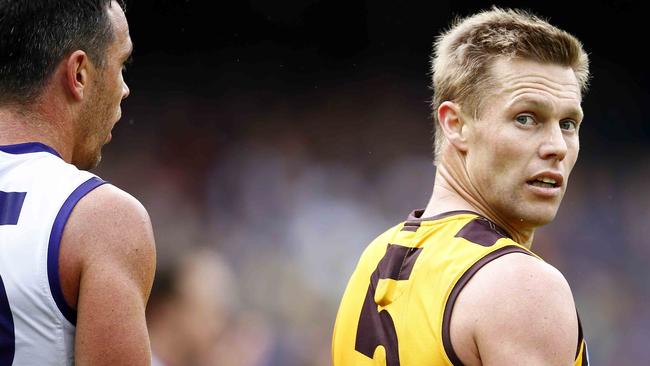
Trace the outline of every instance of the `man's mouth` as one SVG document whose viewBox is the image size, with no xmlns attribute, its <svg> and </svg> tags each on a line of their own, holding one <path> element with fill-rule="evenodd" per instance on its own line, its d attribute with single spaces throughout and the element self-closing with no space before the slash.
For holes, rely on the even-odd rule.
<svg viewBox="0 0 650 366">
<path fill-rule="evenodd" d="M 559 186 L 558 182 L 554 179 L 547 177 L 542 177 L 526 182 L 529 184 L 533 186 L 544 188 L 555 188 L 559 187 Z"/>
</svg>

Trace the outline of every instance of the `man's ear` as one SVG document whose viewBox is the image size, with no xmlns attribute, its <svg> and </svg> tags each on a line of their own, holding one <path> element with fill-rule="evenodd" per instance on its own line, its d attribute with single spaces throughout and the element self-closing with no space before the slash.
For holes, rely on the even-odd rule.
<svg viewBox="0 0 650 366">
<path fill-rule="evenodd" d="M 467 134 L 468 130 L 466 122 L 461 113 L 460 105 L 450 101 L 444 101 L 438 108 L 437 113 L 439 125 L 449 143 L 459 150 L 463 152 L 467 151 Z"/>
<path fill-rule="evenodd" d="M 82 100 L 89 84 L 89 70 L 91 64 L 87 54 L 81 50 L 77 50 L 68 56 L 64 62 L 65 72 L 65 88 L 74 99 L 78 101 Z"/>
</svg>

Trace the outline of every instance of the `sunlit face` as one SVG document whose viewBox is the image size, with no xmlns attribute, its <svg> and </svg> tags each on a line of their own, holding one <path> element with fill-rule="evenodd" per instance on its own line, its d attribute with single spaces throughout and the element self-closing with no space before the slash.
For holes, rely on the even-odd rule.
<svg viewBox="0 0 650 366">
<path fill-rule="evenodd" d="M 77 166 L 84 169 L 89 169 L 95 167 L 101 159 L 101 148 L 111 140 L 111 130 L 121 117 L 121 101 L 129 95 L 129 89 L 123 78 L 123 71 L 132 51 L 132 47 L 127 20 L 123 11 L 117 2 L 113 1 L 107 11 L 114 33 L 114 40 L 107 48 L 104 68 L 95 68 L 95 77 L 91 82 L 88 99 L 82 112 L 79 125 L 81 130 L 79 142 L 80 146 L 73 162 Z"/>
<path fill-rule="evenodd" d="M 490 208 L 508 223 L 516 227 L 535 228 L 553 220 L 566 189 L 569 175 L 577 159 L 579 148 L 578 132 L 583 115 L 581 107 L 581 96 L 579 84 L 571 68 L 552 64 L 542 64 L 534 61 L 500 59 L 493 66 L 492 72 L 499 85 L 486 102 L 479 118 L 468 126 L 469 131 L 466 164 L 470 180 Z"/>
</svg>

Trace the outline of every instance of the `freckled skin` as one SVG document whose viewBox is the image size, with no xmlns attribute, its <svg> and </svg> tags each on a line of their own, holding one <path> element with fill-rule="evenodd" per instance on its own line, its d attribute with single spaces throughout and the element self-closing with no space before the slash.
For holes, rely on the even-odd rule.
<svg viewBox="0 0 650 366">
<path fill-rule="evenodd" d="M 66 302 L 77 311 L 75 342 L 75 365 L 150 365 L 151 351 L 145 316 L 145 310 L 154 277 L 156 256 L 153 232 L 148 214 L 142 205 L 133 197 L 116 187 L 106 184 L 95 189 L 79 200 L 68 220 L 62 236 L 59 263 L 62 288 Z M 102 146 L 109 142 L 111 130 L 121 115 L 120 102 L 130 94 L 122 76 L 122 66 L 133 50 L 124 13 L 115 1 L 107 10 L 115 36 L 106 53 L 106 64 L 101 70 L 87 64 L 88 83 L 80 100 L 77 115 L 70 117 L 69 123 L 74 129 L 70 162 L 82 169 L 92 168 L 100 162 Z"/>
<path fill-rule="evenodd" d="M 88 101 L 80 112 L 77 124 L 79 137 L 75 143 L 76 147 L 72 163 L 83 169 L 91 169 L 97 166 L 101 159 L 101 148 L 110 141 L 111 130 L 121 117 L 121 101 L 128 97 L 130 91 L 123 78 L 123 63 L 130 56 L 133 47 L 126 18 L 120 7 L 115 2 L 108 12 L 113 24 L 115 41 L 111 43 L 106 52 L 104 68 L 92 68 L 96 75 L 89 90 Z"/>
</svg>

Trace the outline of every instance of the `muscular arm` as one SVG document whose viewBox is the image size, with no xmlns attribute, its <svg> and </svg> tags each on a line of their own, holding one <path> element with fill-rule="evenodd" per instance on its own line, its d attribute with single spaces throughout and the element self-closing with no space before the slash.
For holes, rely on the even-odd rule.
<svg viewBox="0 0 650 366">
<path fill-rule="evenodd" d="M 75 344 L 75 365 L 150 365 L 151 354 L 145 318 L 145 307 L 150 291 L 155 270 L 155 247 L 151 225 L 147 212 L 137 200 L 114 186 L 103 185 L 90 192 L 78 202 L 67 222 L 61 242 L 60 266 L 62 286 L 66 300 L 77 309 L 77 318 Z"/>
<path fill-rule="evenodd" d="M 523 254 L 510 254 L 494 260 L 478 271 L 459 296 L 452 316 L 451 327 L 451 336 L 454 349 L 464 364 L 469 366 L 524 365 L 535 366 L 549 365 L 568 366 L 573 365 L 578 341 L 578 325 L 575 307 L 570 289 L 564 277 L 553 267 L 533 257 Z"/>
</svg>

